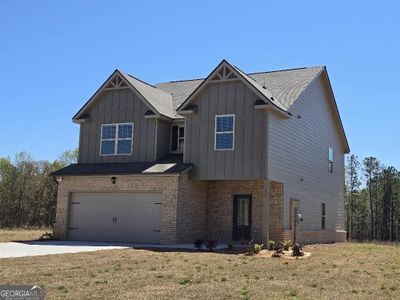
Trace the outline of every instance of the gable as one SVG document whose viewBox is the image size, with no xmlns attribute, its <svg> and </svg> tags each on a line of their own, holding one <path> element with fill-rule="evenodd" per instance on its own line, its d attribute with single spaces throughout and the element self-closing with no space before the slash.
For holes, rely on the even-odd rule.
<svg viewBox="0 0 400 300">
<path fill-rule="evenodd" d="M 343 147 L 345 154 L 350 152 L 349 146 L 342 122 L 340 116 L 327 71 L 324 66 L 317 75 L 308 85 L 305 89 L 303 89 L 296 99 L 296 101 L 293 101 L 288 108 L 290 110 L 298 106 L 299 105 L 303 106 L 309 104 L 302 102 L 306 101 L 309 94 L 314 94 L 314 91 L 317 89 L 321 90 L 320 97 L 323 97 L 324 102 L 318 105 L 328 106 L 327 108 L 331 115 L 331 119 L 327 120 L 327 119 L 322 118 L 323 122 L 328 122 L 328 126 L 333 126 L 336 130 L 338 138 Z M 314 109 L 313 113 L 320 114 L 321 116 L 320 108 L 309 107 L 309 109 Z M 334 124 L 331 125 L 332 121 Z"/>
<path fill-rule="evenodd" d="M 324 79 L 323 80 L 327 89 L 328 99 L 330 102 L 334 119 L 335 119 L 338 132 L 339 135 L 344 147 L 344 150 L 346 154 L 350 153 L 350 149 L 346 134 L 344 128 L 340 115 L 336 101 L 330 81 L 328 73 L 325 67 L 324 70 L 321 75 Z"/>
<path fill-rule="evenodd" d="M 163 115 L 169 118 L 173 118 L 174 114 L 170 108 L 171 105 L 167 101 L 171 101 L 165 93 L 135 78 L 123 73 L 116 69 L 110 76 L 84 105 L 73 118 L 73 122 L 79 123 L 83 122 L 89 117 L 88 112 L 95 105 L 101 95 L 108 90 L 116 90 L 129 89 L 137 95 L 146 105 L 153 115 L 158 116 Z M 154 92 L 150 90 L 156 90 Z"/>
<path fill-rule="evenodd" d="M 261 101 L 264 101 L 264 104 L 270 104 L 269 108 L 276 111 L 284 117 L 287 117 L 285 113 L 284 108 L 273 97 L 271 93 L 266 86 L 259 85 L 256 81 L 236 67 L 235 67 L 230 64 L 224 59 L 208 76 L 187 98 L 177 109 L 178 113 L 183 114 L 185 113 L 185 108 L 189 106 L 192 101 L 204 88 L 210 84 L 217 82 L 227 82 L 231 81 L 240 80 L 259 97 Z"/>
</svg>

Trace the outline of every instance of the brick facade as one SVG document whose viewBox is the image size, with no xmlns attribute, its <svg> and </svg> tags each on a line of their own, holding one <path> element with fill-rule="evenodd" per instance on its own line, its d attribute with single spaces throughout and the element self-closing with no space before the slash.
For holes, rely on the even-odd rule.
<svg viewBox="0 0 400 300">
<path fill-rule="evenodd" d="M 109 176 L 96 177 L 94 176 L 65 176 L 58 186 L 58 191 L 56 215 L 56 221 L 53 229 L 54 233 L 54 237 L 62 240 L 67 239 L 67 229 L 69 217 L 69 205 L 71 192 L 110 192 L 114 191 L 119 192 L 163 192 L 163 204 L 161 228 L 161 243 L 174 243 L 178 242 L 177 232 L 177 208 L 178 190 L 179 176 L 132 176 L 126 175 L 124 176 L 117 176 L 116 183 L 112 184 Z"/>
<path fill-rule="evenodd" d="M 207 199 L 208 181 L 196 181 L 190 180 L 188 174 L 184 174 L 179 177 L 178 199 L 177 208 L 177 221 L 176 225 L 177 237 L 177 242 L 187 243 L 191 243 L 200 238 L 205 238 L 206 234 L 207 204 Z"/>
<path fill-rule="evenodd" d="M 270 198 L 269 223 L 269 239 L 276 241 L 283 241 L 283 211 L 284 207 L 283 198 L 283 185 L 284 184 L 272 181 L 270 183 L 270 192 L 269 190 Z"/>
<path fill-rule="evenodd" d="M 223 242 L 228 242 L 232 240 L 233 234 L 233 199 L 234 195 L 252 195 L 252 238 L 257 241 L 263 241 L 266 228 L 263 228 L 263 211 L 267 211 L 263 207 L 263 202 L 266 194 L 264 180 L 255 180 L 253 181 L 210 181 L 208 189 L 207 210 L 207 239 L 214 239 Z"/>
<path fill-rule="evenodd" d="M 161 176 L 143 175 L 139 176 L 129 175 L 117 176 L 116 183 L 112 184 L 109 176 L 65 176 L 59 184 L 56 215 L 56 221 L 54 225 L 54 237 L 60 239 L 67 239 L 67 231 L 69 215 L 69 200 L 72 192 L 161 192 L 163 196 L 160 240 L 161 244 L 178 243 L 190 243 L 197 239 L 214 239 L 220 242 L 230 242 L 233 237 L 233 201 L 234 195 L 252 195 L 252 237 L 255 241 L 266 242 L 266 238 L 278 241 L 293 240 L 293 219 L 294 209 L 300 205 L 298 201 L 292 201 L 290 210 L 291 230 L 283 230 L 283 184 L 271 181 L 269 185 L 269 196 L 267 200 L 268 187 L 265 180 L 231 181 L 195 181 L 190 179 L 189 173 L 177 175 Z M 327 231 L 298 231 L 298 241 L 302 243 L 317 243 L 342 242 L 346 240 L 346 231 Z"/>
</svg>

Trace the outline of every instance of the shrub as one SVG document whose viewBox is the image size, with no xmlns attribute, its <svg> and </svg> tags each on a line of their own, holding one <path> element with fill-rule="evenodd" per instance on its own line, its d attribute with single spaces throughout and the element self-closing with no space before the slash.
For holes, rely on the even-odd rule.
<svg viewBox="0 0 400 300">
<path fill-rule="evenodd" d="M 269 241 L 268 242 L 268 250 L 273 251 L 275 247 L 275 241 L 271 240 Z"/>
<path fill-rule="evenodd" d="M 254 244 L 254 253 L 257 254 L 261 251 L 264 245 L 262 244 L 256 244 L 258 243 Z"/>
<path fill-rule="evenodd" d="M 40 238 L 40 240 L 49 240 L 53 239 L 53 234 L 50 232 L 46 232 L 42 234 Z"/>
<path fill-rule="evenodd" d="M 292 250 L 293 251 L 292 255 L 297 257 L 299 256 L 303 256 L 304 254 L 303 250 L 302 252 L 302 247 L 301 245 L 296 243 L 296 244 L 293 245 Z"/>
<path fill-rule="evenodd" d="M 217 246 L 218 242 L 217 244 L 217 241 L 213 240 L 209 240 L 204 244 L 206 244 L 206 248 L 210 251 L 214 251 L 214 250 Z"/>
<path fill-rule="evenodd" d="M 233 250 L 233 242 L 232 241 L 228 243 L 228 248 L 229 250 Z"/>
<path fill-rule="evenodd" d="M 274 257 L 280 257 L 283 252 L 283 244 L 281 242 L 277 242 L 274 247 L 274 253 L 271 255 Z"/>
<path fill-rule="evenodd" d="M 274 251 L 278 253 L 281 253 L 282 255 L 283 251 L 283 243 L 281 242 L 277 242 L 274 247 Z"/>
<path fill-rule="evenodd" d="M 247 241 L 246 247 L 247 255 L 253 255 L 255 251 L 254 250 L 254 246 L 255 244 L 253 240 L 252 240 L 248 242 Z"/>
<path fill-rule="evenodd" d="M 283 247 L 284 251 L 289 251 L 289 248 L 293 246 L 293 244 L 291 240 L 289 240 L 283 243 Z"/>
<path fill-rule="evenodd" d="M 204 243 L 205 242 L 201 239 L 197 239 L 194 243 L 194 245 L 197 249 L 201 249 Z"/>
</svg>

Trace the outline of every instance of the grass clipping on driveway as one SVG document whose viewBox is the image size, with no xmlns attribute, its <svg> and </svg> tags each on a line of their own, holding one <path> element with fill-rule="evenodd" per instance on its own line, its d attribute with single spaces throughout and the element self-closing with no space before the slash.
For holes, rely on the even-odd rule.
<svg viewBox="0 0 400 300">
<path fill-rule="evenodd" d="M 400 256 L 399 247 L 369 244 L 338 244 L 330 245 L 307 246 L 305 250 L 314 254 L 309 258 L 302 260 L 291 260 L 269 257 L 201 252 L 166 252 L 128 249 L 33 257 L 0 259 L 0 284 L 36 284 L 44 286 L 48 299 L 77 299 L 100 298 L 138 299 L 215 299 L 264 299 L 268 298 L 283 299 L 312 299 L 397 298 L 400 287 Z"/>
</svg>

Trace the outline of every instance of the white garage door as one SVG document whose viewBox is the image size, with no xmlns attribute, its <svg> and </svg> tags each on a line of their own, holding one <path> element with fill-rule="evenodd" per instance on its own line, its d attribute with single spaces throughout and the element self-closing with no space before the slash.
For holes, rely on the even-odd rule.
<svg viewBox="0 0 400 300">
<path fill-rule="evenodd" d="M 160 243 L 160 237 L 162 198 L 162 193 L 73 193 L 71 199 L 69 229 L 69 234 L 68 238 L 71 240 L 92 241 L 136 242 L 139 243 Z"/>
</svg>

